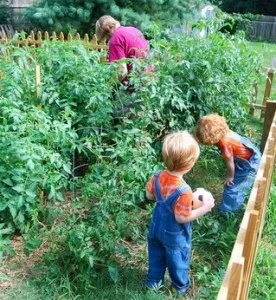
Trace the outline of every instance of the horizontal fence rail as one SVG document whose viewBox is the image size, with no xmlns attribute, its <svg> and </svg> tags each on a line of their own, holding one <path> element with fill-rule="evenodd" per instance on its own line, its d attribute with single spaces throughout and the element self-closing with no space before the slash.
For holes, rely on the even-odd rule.
<svg viewBox="0 0 276 300">
<path fill-rule="evenodd" d="M 272 179 L 276 154 L 276 115 L 275 110 L 276 106 L 276 102 L 268 101 L 265 118 L 270 125 L 261 161 L 252 190 L 248 202 L 232 252 L 221 288 L 217 297 L 217 300 L 243 300 L 247 299 L 257 252 L 257 248 L 262 232 Z M 268 124 L 264 128 L 264 132 L 267 130 Z M 273 116 L 271 119 L 271 111 L 273 111 Z"/>
</svg>

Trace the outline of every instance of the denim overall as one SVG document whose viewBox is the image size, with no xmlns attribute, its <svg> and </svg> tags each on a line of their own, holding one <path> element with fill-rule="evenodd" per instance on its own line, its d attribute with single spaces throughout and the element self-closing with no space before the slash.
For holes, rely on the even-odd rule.
<svg viewBox="0 0 276 300">
<path fill-rule="evenodd" d="M 148 242 L 148 246 L 149 268 L 146 280 L 146 285 L 150 288 L 156 288 L 161 286 L 164 281 L 164 275 L 167 267 L 172 283 L 172 287 L 180 293 L 184 293 L 188 288 L 190 283 L 188 275 L 190 264 L 191 242 L 191 222 L 182 224 L 177 223 L 173 212 L 175 202 L 181 194 L 191 189 L 186 183 L 178 187 L 173 193 L 169 195 L 167 199 L 163 199 L 160 189 L 158 178 L 162 170 L 155 174 L 154 188 L 157 200 L 151 221 L 149 231 L 147 236 Z"/>
<path fill-rule="evenodd" d="M 219 211 L 222 213 L 226 211 L 233 212 L 237 211 L 244 201 L 246 196 L 248 195 L 251 187 L 255 178 L 258 168 L 260 162 L 261 154 L 258 148 L 254 145 L 246 138 L 239 135 L 235 133 L 229 133 L 225 136 L 239 141 L 248 148 L 253 151 L 252 157 L 248 160 L 234 156 L 235 171 L 234 180 L 233 179 L 234 184 L 231 186 L 225 186 L 221 205 L 219 207 Z"/>
</svg>

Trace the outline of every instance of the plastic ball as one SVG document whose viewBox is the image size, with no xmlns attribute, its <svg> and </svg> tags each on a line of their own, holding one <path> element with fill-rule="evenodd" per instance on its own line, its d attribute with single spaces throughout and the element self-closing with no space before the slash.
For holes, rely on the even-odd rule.
<svg viewBox="0 0 276 300">
<path fill-rule="evenodd" d="M 193 191 L 193 206 L 192 204 L 193 209 L 196 209 L 202 206 L 202 201 L 206 199 L 206 200 L 212 197 L 211 193 L 205 189 L 203 188 L 198 188 Z"/>
</svg>

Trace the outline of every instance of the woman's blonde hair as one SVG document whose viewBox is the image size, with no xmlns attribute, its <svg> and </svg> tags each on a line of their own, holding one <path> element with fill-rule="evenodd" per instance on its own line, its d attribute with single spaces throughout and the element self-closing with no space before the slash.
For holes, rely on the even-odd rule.
<svg viewBox="0 0 276 300">
<path fill-rule="evenodd" d="M 112 17 L 108 15 L 105 15 L 101 17 L 101 18 L 97 20 L 96 25 L 96 35 L 98 40 L 110 39 L 113 32 L 119 25 L 120 27 L 120 23 Z"/>
<path fill-rule="evenodd" d="M 162 150 L 162 154 L 164 162 L 166 166 L 169 171 L 181 171 L 191 167 L 195 162 L 198 159 L 200 151 L 199 146 L 197 142 L 191 134 L 186 131 L 180 131 L 178 132 L 174 132 L 167 135 L 164 140 Z"/>
<path fill-rule="evenodd" d="M 217 144 L 220 140 L 226 133 L 229 129 L 225 118 L 216 114 L 208 114 L 200 119 L 197 123 L 194 133 L 199 142 L 206 145 L 210 145 Z"/>
</svg>

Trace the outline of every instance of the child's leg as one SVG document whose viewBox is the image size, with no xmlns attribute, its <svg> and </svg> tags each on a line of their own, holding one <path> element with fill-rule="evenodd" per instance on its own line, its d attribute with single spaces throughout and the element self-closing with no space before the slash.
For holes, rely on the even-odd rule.
<svg viewBox="0 0 276 300">
<path fill-rule="evenodd" d="M 255 172 L 253 171 L 249 172 L 243 171 L 236 171 L 234 179 L 234 185 L 225 187 L 222 200 L 222 204 L 220 205 L 219 210 L 221 212 L 230 211 L 228 212 L 233 212 L 237 211 L 244 202 L 244 201 L 246 197 L 249 193 L 255 177 Z"/>
<path fill-rule="evenodd" d="M 164 276 L 166 268 L 166 252 L 164 246 L 159 242 L 153 239 L 148 238 L 148 258 L 149 268 L 146 280 L 146 286 L 150 288 L 157 288 L 164 284 Z"/>
<path fill-rule="evenodd" d="M 189 275 L 188 276 L 190 265 L 190 248 L 184 247 L 185 248 L 177 249 L 167 249 L 166 253 L 167 255 L 167 265 L 171 280 L 172 280 L 172 287 L 180 294 L 185 293 L 188 288 L 190 284 Z"/>
</svg>

